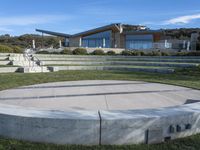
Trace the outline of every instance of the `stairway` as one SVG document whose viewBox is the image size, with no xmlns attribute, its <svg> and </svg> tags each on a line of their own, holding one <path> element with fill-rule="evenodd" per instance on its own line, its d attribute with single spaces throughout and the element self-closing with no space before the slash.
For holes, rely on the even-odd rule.
<svg viewBox="0 0 200 150">
<path fill-rule="evenodd" d="M 36 73 L 49 72 L 54 69 L 49 68 L 51 67 L 41 66 L 41 63 L 42 65 L 41 61 L 34 56 L 30 54 L 26 53 L 22 54 L 11 54 L 8 59 L 9 59 L 12 65 L 16 66 L 20 66 L 18 70 L 18 72 L 25 73 Z"/>
</svg>

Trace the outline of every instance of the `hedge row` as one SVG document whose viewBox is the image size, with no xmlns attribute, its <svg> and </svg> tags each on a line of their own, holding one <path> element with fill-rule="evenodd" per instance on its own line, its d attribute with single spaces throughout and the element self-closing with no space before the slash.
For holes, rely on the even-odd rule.
<svg viewBox="0 0 200 150">
<path fill-rule="evenodd" d="M 64 49 L 63 51 L 59 52 L 55 52 L 41 51 L 37 52 L 37 54 L 59 54 L 74 55 L 113 55 L 117 54 L 113 51 L 109 51 L 106 53 L 102 50 L 96 50 L 91 53 L 88 53 L 86 49 L 82 48 L 78 48 L 72 51 L 68 49 Z"/>
<path fill-rule="evenodd" d="M 20 47 L 16 46 L 10 46 L 4 45 L 0 45 L 0 53 L 23 53 L 23 51 Z"/>
<path fill-rule="evenodd" d="M 123 50 L 120 55 L 129 56 L 200 56 L 200 51 L 192 52 L 183 52 L 171 53 L 159 51 L 154 51 L 146 52 L 135 50 Z M 39 54 L 58 54 L 75 55 L 115 55 L 117 54 L 113 51 L 103 52 L 105 51 L 101 50 L 102 49 L 96 50 L 91 53 L 87 53 L 87 50 L 83 48 L 78 48 L 72 51 L 68 49 L 64 49 L 63 51 L 59 52 L 53 52 L 51 53 L 47 51 L 40 51 L 36 53 Z"/>
</svg>

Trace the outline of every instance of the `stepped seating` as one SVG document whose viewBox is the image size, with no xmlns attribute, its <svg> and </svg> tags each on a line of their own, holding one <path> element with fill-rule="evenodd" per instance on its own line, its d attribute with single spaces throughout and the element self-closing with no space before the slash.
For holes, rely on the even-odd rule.
<svg viewBox="0 0 200 150">
<path fill-rule="evenodd" d="M 160 57 L 156 56 L 151 57 L 147 56 L 94 56 L 88 55 L 84 56 L 78 55 L 79 56 L 73 55 L 36 55 L 43 63 L 43 65 L 48 66 L 55 66 L 59 68 L 59 70 L 111 70 L 132 71 L 154 72 L 165 73 L 170 73 L 174 72 L 177 68 L 196 67 L 199 66 L 200 62 L 200 57 L 191 56 L 182 57 L 184 56 L 178 57 L 180 56 L 164 56 Z"/>
<path fill-rule="evenodd" d="M 0 58 L 5 58 L 6 55 L 6 60 L 4 60 L 0 61 L 0 65 L 3 65 L 2 67 L 0 66 L 0 73 L 10 72 L 14 72 L 31 73 L 35 73 L 46 72 L 50 72 L 51 70 L 46 66 L 40 66 L 36 61 L 32 60 L 32 56 L 21 54 L 12 54 L 8 55 L 2 54 L 1 53 Z M 10 67 L 10 65 L 15 66 L 21 66 L 19 67 Z"/>
<path fill-rule="evenodd" d="M 196 56 L 188 56 L 184 57 L 174 56 L 164 56 L 160 57 L 156 56 L 151 57 L 147 56 L 94 56 L 88 55 L 84 56 L 80 55 L 49 55 L 35 54 L 29 58 L 26 57 L 22 54 L 0 54 L 0 71 L 3 70 L 2 72 L 6 70 L 5 66 L 10 64 L 14 66 L 22 66 L 17 69 L 9 66 L 7 67 L 12 68 L 7 72 L 13 71 L 17 71 L 27 73 L 46 72 L 62 70 L 107 70 L 130 71 L 154 72 L 163 73 L 172 73 L 178 68 L 195 67 L 199 66 L 200 62 L 200 57 Z M 5 65 L 2 68 L 1 65 Z"/>
</svg>

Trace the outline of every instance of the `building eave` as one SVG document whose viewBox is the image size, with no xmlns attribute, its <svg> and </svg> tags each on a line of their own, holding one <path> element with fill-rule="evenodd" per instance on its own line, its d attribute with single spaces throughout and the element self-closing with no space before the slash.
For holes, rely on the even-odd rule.
<svg viewBox="0 0 200 150">
<path fill-rule="evenodd" d="M 86 36 L 89 35 L 97 33 L 106 31 L 110 30 L 115 31 L 120 31 L 120 26 L 119 28 L 118 24 L 112 24 L 108 25 L 101 27 L 86 31 L 72 35 L 72 37 Z"/>
<path fill-rule="evenodd" d="M 51 35 L 56 36 L 67 38 L 71 37 L 73 35 L 63 33 L 55 32 L 45 30 L 37 29 L 35 30 L 38 32 L 39 32 Z"/>
</svg>

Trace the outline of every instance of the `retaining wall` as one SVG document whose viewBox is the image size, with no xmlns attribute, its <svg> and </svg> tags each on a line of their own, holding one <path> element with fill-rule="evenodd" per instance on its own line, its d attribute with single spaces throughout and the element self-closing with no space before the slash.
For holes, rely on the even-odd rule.
<svg viewBox="0 0 200 150">
<path fill-rule="evenodd" d="M 65 112 L 59 111 L 50 111 L 36 110 L 32 108 L 26 108 L 15 106 L 0 104 L 0 135 L 5 137 L 38 142 L 43 142 L 59 144 L 81 144 L 86 145 L 111 144 L 115 144 L 119 145 L 123 144 L 154 143 L 158 143 L 166 140 L 189 136 L 193 134 L 200 133 L 200 103 L 196 103 L 175 107 L 155 109 L 139 110 L 115 111 L 79 111 L 77 110 Z"/>
</svg>

